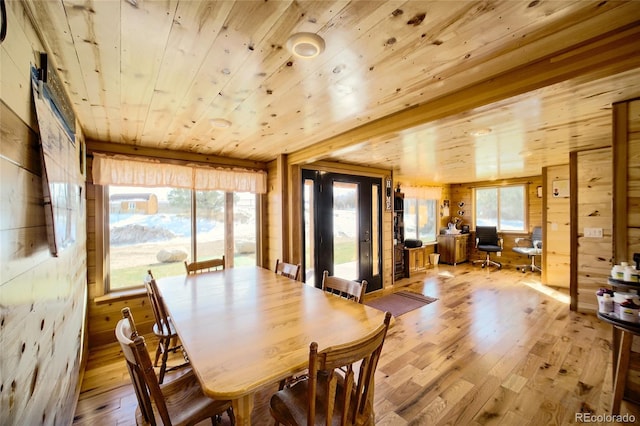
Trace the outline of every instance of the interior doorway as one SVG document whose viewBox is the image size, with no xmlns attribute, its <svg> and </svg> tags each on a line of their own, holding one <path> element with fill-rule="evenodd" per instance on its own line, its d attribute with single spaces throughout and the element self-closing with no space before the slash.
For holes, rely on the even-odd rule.
<svg viewBox="0 0 640 426">
<path fill-rule="evenodd" d="M 320 288 L 323 270 L 327 270 L 330 274 L 357 281 L 368 280 L 367 292 L 382 288 L 381 270 L 382 260 L 381 246 L 382 236 L 381 221 L 382 191 L 382 179 L 363 176 L 348 175 L 310 170 L 303 170 L 303 239 L 304 251 L 303 266 L 304 282 Z"/>
</svg>

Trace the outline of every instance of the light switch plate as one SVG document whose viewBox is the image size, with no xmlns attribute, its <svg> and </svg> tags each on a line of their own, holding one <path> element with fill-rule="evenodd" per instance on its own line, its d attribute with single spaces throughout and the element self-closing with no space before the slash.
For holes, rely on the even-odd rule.
<svg viewBox="0 0 640 426">
<path fill-rule="evenodd" d="M 603 229 L 601 228 L 589 228 L 585 227 L 583 232 L 584 236 L 584 237 L 591 238 L 602 238 L 603 236 Z"/>
</svg>

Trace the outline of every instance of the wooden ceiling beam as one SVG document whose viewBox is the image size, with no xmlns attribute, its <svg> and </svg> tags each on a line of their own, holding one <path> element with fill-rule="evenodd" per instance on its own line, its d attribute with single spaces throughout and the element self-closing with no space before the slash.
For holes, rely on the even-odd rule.
<svg viewBox="0 0 640 426">
<path fill-rule="evenodd" d="M 199 163 L 216 166 L 225 167 L 236 167 L 257 170 L 267 170 L 267 165 L 263 162 L 210 155 L 165 149 L 152 148 L 119 143 L 103 142 L 92 140 L 87 140 L 86 145 L 88 154 L 96 152 L 100 153 L 125 155 L 135 157 L 141 157 L 158 159 L 168 163 Z"/>
<path fill-rule="evenodd" d="M 322 141 L 307 148 L 291 153 L 288 157 L 290 164 L 306 164 L 327 158 L 337 151 L 373 138 L 379 138 L 406 130 L 413 127 L 545 87 L 564 81 L 578 78 L 592 80 L 640 67 L 640 21 L 634 23 L 571 48 L 515 68 L 420 105 L 386 116 Z"/>
</svg>

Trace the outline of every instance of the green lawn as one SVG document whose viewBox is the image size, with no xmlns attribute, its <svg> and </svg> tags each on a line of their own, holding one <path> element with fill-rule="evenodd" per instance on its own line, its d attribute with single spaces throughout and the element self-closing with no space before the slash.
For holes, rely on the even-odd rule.
<svg viewBox="0 0 640 426">
<path fill-rule="evenodd" d="M 151 270 L 155 278 L 158 278 L 185 274 L 184 262 L 174 262 L 172 263 L 157 263 L 120 269 L 113 271 L 110 281 L 110 289 L 115 290 L 127 287 L 143 285 L 143 281 L 147 274 L 147 270 Z M 255 256 L 239 256 L 234 259 L 235 266 L 240 266 L 255 265 Z"/>
<path fill-rule="evenodd" d="M 175 262 L 173 263 L 157 263 L 140 266 L 135 266 L 112 271 L 112 275 L 110 281 L 110 288 L 113 290 L 135 286 L 142 286 L 145 278 L 149 269 L 153 272 L 154 277 L 158 278 L 185 274 L 185 270 L 183 262 Z M 349 239 L 348 241 L 336 242 L 334 246 L 334 257 L 336 265 L 351 262 L 357 260 L 357 242 Z M 255 265 L 255 256 L 237 256 L 234 260 L 235 266 L 242 266 Z"/>
</svg>

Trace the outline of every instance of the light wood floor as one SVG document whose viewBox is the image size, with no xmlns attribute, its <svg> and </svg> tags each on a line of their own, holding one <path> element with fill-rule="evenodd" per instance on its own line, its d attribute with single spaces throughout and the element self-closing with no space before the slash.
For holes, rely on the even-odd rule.
<svg viewBox="0 0 640 426">
<path fill-rule="evenodd" d="M 401 286 L 439 299 L 435 302 L 396 318 L 389 332 L 376 375 L 375 406 L 377 425 L 475 425 L 539 425 L 576 423 L 576 413 L 609 414 L 611 394 L 611 327 L 600 322 L 595 315 L 570 313 L 568 304 L 554 298 L 553 290 L 540 286 L 539 275 L 508 270 L 483 269 L 466 264 L 455 266 L 440 265 L 414 278 L 402 280 Z M 133 425 L 136 401 L 118 345 L 110 345 L 91 352 L 84 378 L 74 425 Z M 257 425 L 272 425 L 268 410 L 268 398 L 276 389 L 275 385 L 263 389 L 257 397 L 252 422 Z M 640 407 L 624 400 L 620 414 L 631 413 L 640 421 Z"/>
</svg>

